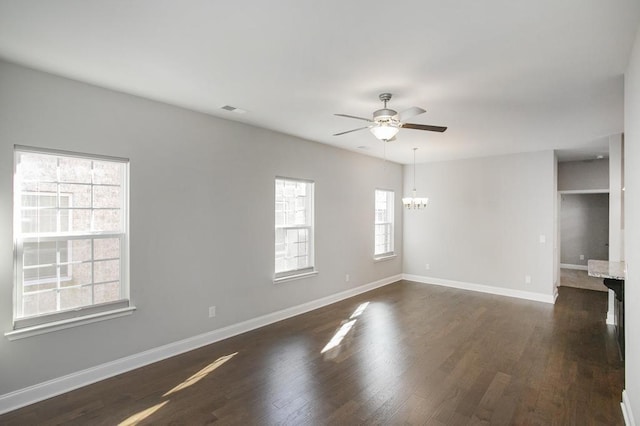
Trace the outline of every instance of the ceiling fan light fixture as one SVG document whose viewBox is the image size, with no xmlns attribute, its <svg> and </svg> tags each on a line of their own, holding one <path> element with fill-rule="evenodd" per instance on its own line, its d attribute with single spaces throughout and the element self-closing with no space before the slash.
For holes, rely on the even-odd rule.
<svg viewBox="0 0 640 426">
<path fill-rule="evenodd" d="M 376 138 L 383 141 L 387 141 L 391 139 L 396 136 L 400 129 L 398 125 L 396 125 L 392 122 L 377 122 L 374 126 L 370 128 L 370 130 Z"/>
<path fill-rule="evenodd" d="M 333 134 L 339 136 L 366 129 L 369 129 L 376 138 L 385 142 L 393 141 L 401 128 L 438 132 L 443 132 L 448 128 L 441 126 L 425 125 L 405 122 L 406 119 L 427 112 L 423 109 L 415 106 L 403 111 L 399 113 L 393 109 L 387 108 L 387 103 L 393 96 L 389 93 L 381 93 L 378 98 L 384 103 L 384 108 L 374 111 L 372 119 L 346 114 L 333 114 L 337 116 L 364 121 L 370 123 L 366 126 Z"/>
</svg>

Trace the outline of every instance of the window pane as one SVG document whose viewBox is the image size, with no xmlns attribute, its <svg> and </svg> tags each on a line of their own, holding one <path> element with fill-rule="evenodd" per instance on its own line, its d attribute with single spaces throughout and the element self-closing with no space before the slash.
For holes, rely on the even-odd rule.
<svg viewBox="0 0 640 426">
<path fill-rule="evenodd" d="M 38 192 L 32 193 L 28 192 L 21 195 L 21 221 L 22 227 L 21 231 L 24 233 L 49 233 L 58 231 L 58 222 L 57 196 L 56 192 Z"/>
<path fill-rule="evenodd" d="M 19 183 L 19 189 L 23 195 L 23 203 L 25 198 L 25 194 L 30 194 L 34 195 L 42 193 L 55 195 L 57 192 L 57 184 L 54 177 L 54 182 L 31 181 L 27 180 L 21 179 Z"/>
<path fill-rule="evenodd" d="M 289 179 L 277 178 L 275 182 L 275 272 L 280 273 L 313 267 L 312 250 L 311 246 L 313 227 L 313 183 Z"/>
<path fill-rule="evenodd" d="M 94 210 L 94 222 L 93 231 L 112 231 L 117 232 L 121 230 L 120 211 L 119 209 L 107 209 L 103 210 Z"/>
<path fill-rule="evenodd" d="M 23 265 L 26 267 L 47 264 L 56 264 L 56 242 L 30 242 L 24 244 L 23 251 Z"/>
<path fill-rule="evenodd" d="M 33 211 L 36 216 L 36 222 L 37 224 L 36 231 L 40 233 L 49 233 L 58 231 L 57 218 L 57 214 L 58 210 L 54 208 L 45 208 L 41 207 Z"/>
<path fill-rule="evenodd" d="M 77 287 L 64 289 L 60 291 L 60 310 L 70 309 L 79 307 L 83 306 L 87 306 L 92 304 L 92 289 L 91 285 L 86 287 Z"/>
<path fill-rule="evenodd" d="M 81 285 L 92 284 L 92 263 L 88 263 L 83 263 L 71 265 L 70 269 L 70 274 L 67 279 L 61 281 L 61 287 L 67 287 Z"/>
<path fill-rule="evenodd" d="M 23 208 L 36 209 L 45 209 L 56 208 L 56 201 L 57 193 L 54 191 L 46 192 L 40 191 L 32 193 L 23 193 L 22 200 Z M 52 185 L 46 185 L 50 187 Z"/>
<path fill-rule="evenodd" d="M 57 310 L 57 300 L 55 291 L 48 291 L 42 293 L 25 295 L 23 298 L 23 316 L 30 316 L 53 312 Z"/>
<path fill-rule="evenodd" d="M 91 239 L 84 239 L 80 240 L 76 239 L 74 240 L 70 240 L 67 246 L 67 250 L 69 250 L 70 254 L 68 257 L 70 262 L 85 262 L 91 260 Z"/>
<path fill-rule="evenodd" d="M 106 259 L 120 258 L 120 240 L 116 238 L 99 238 L 94 240 L 94 256 L 95 260 Z"/>
<path fill-rule="evenodd" d="M 57 157 L 43 154 L 27 153 L 21 153 L 18 160 L 17 171 L 23 181 L 34 181 L 53 182 L 57 181 Z"/>
<path fill-rule="evenodd" d="M 123 185 L 123 171 L 124 165 L 121 163 L 116 163 L 97 161 L 94 160 L 94 180 L 93 184 L 100 184 Z"/>
<path fill-rule="evenodd" d="M 375 238 L 374 255 L 393 253 L 393 227 L 394 217 L 393 215 L 394 195 L 393 191 L 375 190 L 375 217 L 374 234 Z"/>
<path fill-rule="evenodd" d="M 57 282 L 57 268 L 55 264 L 51 265 L 36 267 L 31 267 L 23 269 L 24 283 L 25 287 L 30 285 L 35 284 L 50 282 Z"/>
<path fill-rule="evenodd" d="M 66 286 L 67 287 L 73 285 L 80 285 L 91 284 L 93 281 L 93 270 L 92 272 L 93 265 L 90 261 L 86 263 L 79 263 L 71 266 L 70 270 L 71 274 L 69 278 L 71 279 Z M 65 286 L 64 282 L 62 286 Z"/>
<path fill-rule="evenodd" d="M 276 226 L 283 226 L 286 224 L 285 217 L 285 203 L 281 201 L 277 201 L 276 203 L 275 216 L 276 222 Z"/>
<path fill-rule="evenodd" d="M 284 257 L 284 254 L 286 250 L 285 237 L 285 233 L 286 233 L 285 229 L 276 229 L 275 246 L 276 254 L 276 258 L 280 257 Z"/>
<path fill-rule="evenodd" d="M 294 270 L 309 267 L 308 246 L 307 248 L 309 229 L 287 229 L 285 236 L 285 251 L 284 255 L 286 270 Z"/>
<path fill-rule="evenodd" d="M 126 299 L 127 295 L 121 294 L 121 273 L 122 267 L 121 248 L 127 215 L 124 202 L 126 163 L 53 154 L 43 154 L 16 150 L 15 198 L 16 202 L 14 213 L 18 219 L 14 232 L 17 242 L 17 257 L 20 261 L 16 287 L 18 305 L 14 317 L 18 319 L 86 306 L 106 301 Z"/>
<path fill-rule="evenodd" d="M 121 205 L 121 188 L 116 186 L 93 186 L 94 200 L 93 208 L 119 208 Z"/>
<path fill-rule="evenodd" d="M 89 209 L 72 209 L 67 212 L 69 216 L 70 226 L 68 231 L 77 233 L 80 232 L 88 232 L 92 231 L 91 226 L 91 221 L 92 211 Z"/>
<path fill-rule="evenodd" d="M 111 261 L 98 261 L 94 262 L 94 282 L 97 283 L 109 281 L 119 280 L 120 275 L 119 260 L 113 260 Z"/>
<path fill-rule="evenodd" d="M 45 290 L 55 290 L 57 287 L 57 281 L 53 280 L 47 280 L 35 281 L 35 280 L 28 283 L 24 288 L 24 295 L 35 294 Z"/>
<path fill-rule="evenodd" d="M 312 204 L 310 187 L 313 184 L 305 182 L 285 180 L 276 180 L 276 226 L 310 225 L 311 219 L 311 208 Z"/>
<path fill-rule="evenodd" d="M 67 184 L 59 184 L 61 207 L 76 207 L 91 208 L 91 185 Z"/>
<path fill-rule="evenodd" d="M 86 183 L 91 183 L 92 173 L 91 171 L 92 167 L 92 160 L 73 157 L 61 157 L 59 159 L 59 163 L 60 181 L 63 182 Z"/>
<path fill-rule="evenodd" d="M 114 283 L 102 284 L 94 286 L 95 298 L 95 303 L 103 303 L 120 300 L 120 285 L 119 281 Z"/>
</svg>

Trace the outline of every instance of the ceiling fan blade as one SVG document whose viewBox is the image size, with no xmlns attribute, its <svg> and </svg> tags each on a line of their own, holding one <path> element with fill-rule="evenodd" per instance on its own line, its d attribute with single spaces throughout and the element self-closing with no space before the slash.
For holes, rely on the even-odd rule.
<svg viewBox="0 0 640 426">
<path fill-rule="evenodd" d="M 336 116 L 348 118 L 351 118 L 365 121 L 369 122 L 373 122 L 373 120 L 361 117 L 354 116 L 345 114 L 333 114 Z"/>
<path fill-rule="evenodd" d="M 333 136 L 338 136 L 353 132 L 365 129 L 367 129 L 371 126 L 365 126 L 367 127 L 363 127 L 346 131 L 334 134 Z"/>
<path fill-rule="evenodd" d="M 404 128 L 422 130 L 424 130 L 436 132 L 443 132 L 447 130 L 447 127 L 439 126 L 427 125 L 408 123 L 404 123 L 400 125 L 402 126 L 400 127 Z"/>
<path fill-rule="evenodd" d="M 403 111 L 398 114 L 398 120 L 402 122 L 407 119 L 424 113 L 427 111 L 419 107 L 415 107 L 415 106 Z"/>
</svg>

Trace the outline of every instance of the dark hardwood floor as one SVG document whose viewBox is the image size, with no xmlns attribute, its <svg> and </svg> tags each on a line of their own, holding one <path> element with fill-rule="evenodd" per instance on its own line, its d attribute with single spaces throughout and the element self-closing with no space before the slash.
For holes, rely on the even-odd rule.
<svg viewBox="0 0 640 426">
<path fill-rule="evenodd" d="M 49 424 L 108 425 L 123 424 L 342 424 L 425 424 L 436 425 L 501 424 L 532 425 L 609 425 L 624 424 L 619 403 L 623 386 L 623 365 L 619 359 L 613 329 L 605 324 L 607 293 L 562 287 L 555 305 L 402 281 L 371 292 L 172 358 L 0 416 L 0 425 Z M 339 344 L 321 353 L 339 330 L 345 335 Z"/>
</svg>

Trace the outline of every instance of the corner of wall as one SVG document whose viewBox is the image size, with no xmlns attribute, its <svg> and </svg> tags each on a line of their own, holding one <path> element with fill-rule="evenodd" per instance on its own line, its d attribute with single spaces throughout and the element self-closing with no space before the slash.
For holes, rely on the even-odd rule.
<svg viewBox="0 0 640 426">
<path fill-rule="evenodd" d="M 625 423 L 628 426 L 636 426 L 635 419 L 631 407 L 628 394 L 626 390 L 623 390 L 622 395 L 621 409 L 622 411 Z"/>
</svg>

